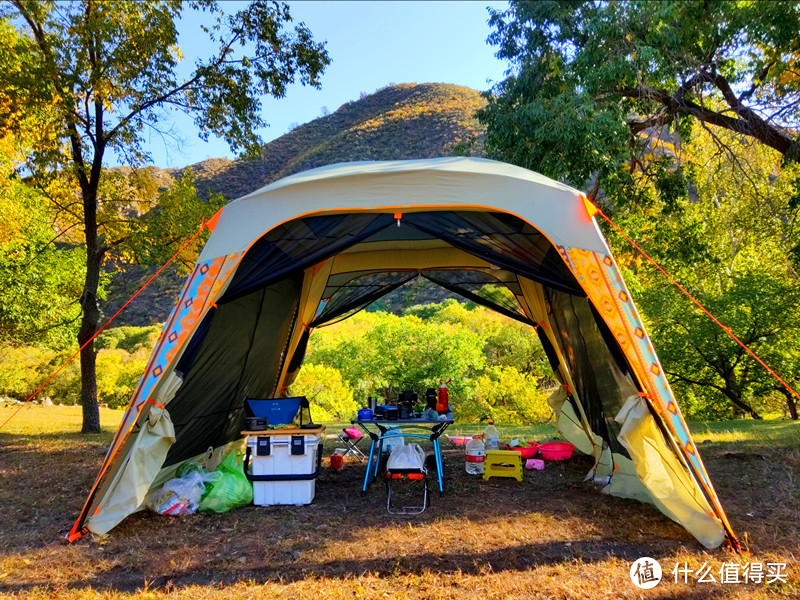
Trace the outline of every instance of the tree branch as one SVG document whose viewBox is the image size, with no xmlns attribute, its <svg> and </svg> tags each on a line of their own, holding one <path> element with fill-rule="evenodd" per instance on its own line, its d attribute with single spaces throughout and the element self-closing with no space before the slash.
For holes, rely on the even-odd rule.
<svg viewBox="0 0 800 600">
<path fill-rule="evenodd" d="M 756 114 L 753 110 L 738 103 L 725 79 L 718 75 L 706 74 L 709 81 L 718 87 L 727 101 L 734 101 L 733 108 L 740 118 L 731 117 L 705 107 L 691 100 L 671 94 L 665 90 L 646 86 L 614 88 L 610 91 L 628 98 L 650 100 L 663 105 L 667 115 L 688 114 L 703 122 L 730 130 L 754 138 L 785 155 L 789 154 L 797 140 L 784 129 L 769 124 Z M 642 130 L 643 121 L 635 120 L 630 123 L 631 129 L 634 133 Z"/>
<path fill-rule="evenodd" d="M 41 256 L 48 248 L 51 245 L 68 232 L 72 229 L 78 225 L 77 221 L 59 233 L 48 241 L 34 256 L 31 260 L 24 264 L 22 268 L 27 268 Z"/>
<path fill-rule="evenodd" d="M 761 86 L 768 75 L 770 69 L 775 63 L 774 61 L 770 61 L 757 73 L 753 76 L 753 82 L 748 90 L 744 91 L 739 95 L 738 100 L 740 103 L 751 98 L 755 91 Z M 757 81 L 761 83 L 756 83 Z"/>
<path fill-rule="evenodd" d="M 134 108 L 130 113 L 121 119 L 118 123 L 108 134 L 106 139 L 110 141 L 119 131 L 126 126 L 141 113 L 154 106 L 164 102 L 176 95 L 189 89 L 203 78 L 202 69 L 198 69 L 192 77 L 179 86 L 155 98 L 153 98 Z M 235 34 L 230 40 L 221 47 L 218 57 L 205 69 L 214 69 L 224 62 L 227 55 L 234 43 L 240 39 L 240 34 Z"/>
<path fill-rule="evenodd" d="M 702 387 L 710 387 L 715 389 L 719 391 L 727 396 L 725 389 L 718 385 L 714 384 L 710 382 L 705 382 L 694 380 L 679 373 L 665 370 L 665 373 L 669 375 L 675 379 L 681 381 Z"/>
</svg>

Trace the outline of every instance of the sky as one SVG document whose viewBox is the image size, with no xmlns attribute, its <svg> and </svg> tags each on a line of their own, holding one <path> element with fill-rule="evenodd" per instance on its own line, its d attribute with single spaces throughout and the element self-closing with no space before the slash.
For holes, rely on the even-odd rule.
<svg viewBox="0 0 800 600">
<path fill-rule="evenodd" d="M 347 101 L 358 99 L 362 92 L 371 93 L 388 84 L 439 82 L 457 84 L 484 91 L 502 79 L 507 65 L 494 57 L 495 50 L 485 42 L 489 32 L 487 7 L 503 10 L 508 2 L 464 1 L 463 2 L 301 1 L 288 2 L 293 20 L 307 24 L 317 41 L 325 41 L 331 62 L 322 78 L 320 90 L 296 84 L 290 87 L 284 99 L 263 98 L 263 117 L 271 126 L 260 132 L 265 143 L 284 134 L 295 124 L 302 124 L 322 115 L 325 106 L 331 113 Z M 156 135 L 146 138 L 146 149 L 151 152 L 153 163 L 161 168 L 186 166 L 209 158 L 234 157 L 224 140 L 211 139 L 207 142 L 200 140 L 192 120 L 176 113 L 172 124 L 173 130 L 182 141 L 179 146 Z M 188 15 L 179 25 L 179 43 L 185 58 L 180 69 L 190 70 L 196 56 L 205 55 L 209 50 L 197 28 L 203 14 Z"/>
</svg>

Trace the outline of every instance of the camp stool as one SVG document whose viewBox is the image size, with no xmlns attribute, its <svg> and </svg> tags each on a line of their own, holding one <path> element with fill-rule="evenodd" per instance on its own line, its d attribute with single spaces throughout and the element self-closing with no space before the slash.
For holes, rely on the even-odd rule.
<svg viewBox="0 0 800 600">
<path fill-rule="evenodd" d="M 352 427 L 350 428 L 343 428 L 343 432 L 339 435 L 339 439 L 346 447 L 347 452 L 346 452 L 345 456 L 350 455 L 355 456 L 360 462 L 367 458 L 366 454 L 358 448 L 357 444 L 364 436 L 360 430 L 356 427 Z"/>
<path fill-rule="evenodd" d="M 395 515 L 413 515 L 420 514 L 425 511 L 428 505 L 428 485 L 425 469 L 393 469 L 386 472 L 385 477 L 387 493 L 387 513 Z M 405 478 L 410 481 L 421 481 L 423 488 L 421 506 L 404 506 L 400 507 L 392 505 L 392 482 Z"/>
<path fill-rule="evenodd" d="M 487 480 L 491 477 L 501 477 L 514 478 L 521 482 L 523 476 L 521 455 L 519 452 L 511 450 L 487 450 L 485 454 L 483 479 Z"/>
</svg>

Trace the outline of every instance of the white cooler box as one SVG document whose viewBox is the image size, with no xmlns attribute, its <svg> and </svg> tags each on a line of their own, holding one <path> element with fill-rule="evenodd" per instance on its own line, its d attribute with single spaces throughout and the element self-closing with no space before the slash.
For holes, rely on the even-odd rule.
<svg viewBox="0 0 800 600">
<path fill-rule="evenodd" d="M 303 505 L 311 503 L 315 494 L 315 480 L 320 470 L 322 449 L 320 433 L 315 434 L 252 436 L 247 437 L 247 456 L 250 460 L 250 468 L 244 470 L 248 478 L 253 482 L 254 504 L 259 506 L 282 505 Z"/>
</svg>

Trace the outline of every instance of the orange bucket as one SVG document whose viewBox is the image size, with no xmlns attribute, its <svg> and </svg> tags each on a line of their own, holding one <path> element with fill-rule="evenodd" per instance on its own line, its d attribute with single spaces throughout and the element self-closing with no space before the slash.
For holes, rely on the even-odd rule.
<svg viewBox="0 0 800 600">
<path fill-rule="evenodd" d="M 338 454 L 334 454 L 330 456 L 330 465 L 332 470 L 337 472 L 342 470 L 344 465 L 343 460 L 343 456 Z"/>
</svg>

